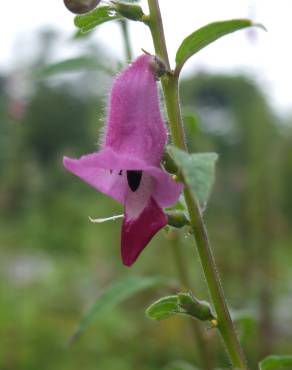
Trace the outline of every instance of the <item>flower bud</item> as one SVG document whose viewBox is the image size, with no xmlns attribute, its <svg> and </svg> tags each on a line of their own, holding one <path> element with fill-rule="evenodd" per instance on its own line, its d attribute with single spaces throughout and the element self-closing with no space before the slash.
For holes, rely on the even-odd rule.
<svg viewBox="0 0 292 370">
<path fill-rule="evenodd" d="M 177 174 L 179 171 L 179 169 L 172 157 L 170 155 L 168 151 L 164 151 L 162 160 L 164 168 L 170 173 L 173 174 Z"/>
<path fill-rule="evenodd" d="M 101 0 L 64 0 L 64 4 L 68 10 L 75 14 L 83 14 L 88 12 L 92 10 L 99 4 Z"/>
<path fill-rule="evenodd" d="M 157 56 L 154 56 L 152 60 L 151 61 L 151 65 L 155 73 L 157 79 L 158 79 L 168 72 L 168 69 L 164 61 Z"/>
<path fill-rule="evenodd" d="M 186 314 L 190 315 L 202 321 L 211 321 L 215 319 L 216 319 L 213 313 L 210 305 L 208 302 L 199 300 L 188 293 L 179 293 L 178 296 L 178 303 L 180 308 L 184 310 Z"/>
<path fill-rule="evenodd" d="M 111 2 L 113 5 L 113 9 L 119 13 L 119 14 L 128 19 L 135 21 L 142 21 L 142 19 L 144 15 L 142 8 L 138 5 L 132 4 L 127 4 L 122 2 L 112 1 Z"/>
<path fill-rule="evenodd" d="M 190 223 L 186 216 L 183 212 L 177 211 L 168 211 L 166 212 L 168 223 L 168 225 L 173 227 L 176 228 L 181 228 L 185 226 L 190 224 Z"/>
</svg>

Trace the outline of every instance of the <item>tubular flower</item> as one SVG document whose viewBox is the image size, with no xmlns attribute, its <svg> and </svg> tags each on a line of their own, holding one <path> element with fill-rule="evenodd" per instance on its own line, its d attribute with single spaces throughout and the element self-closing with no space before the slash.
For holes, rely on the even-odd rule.
<svg viewBox="0 0 292 370">
<path fill-rule="evenodd" d="M 174 181 L 169 174 L 161 169 L 160 163 L 167 137 L 167 130 L 160 113 L 159 100 L 154 71 L 152 67 L 152 57 L 148 55 L 143 55 L 118 75 L 113 84 L 110 97 L 104 141 L 99 152 L 83 156 L 79 159 L 72 159 L 64 157 L 64 167 L 101 192 L 113 198 L 124 205 L 124 216 L 121 237 L 121 251 L 123 263 L 127 266 L 132 265 L 150 240 L 156 233 L 167 224 L 167 219 L 162 209 L 176 203 L 182 189 L 182 185 Z"/>
</svg>

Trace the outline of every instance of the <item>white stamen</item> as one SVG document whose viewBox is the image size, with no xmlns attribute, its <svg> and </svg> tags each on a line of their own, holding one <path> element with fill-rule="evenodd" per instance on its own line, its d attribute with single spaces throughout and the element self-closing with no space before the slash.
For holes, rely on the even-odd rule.
<svg viewBox="0 0 292 370">
<path fill-rule="evenodd" d="M 94 219 L 89 216 L 89 220 L 93 223 L 101 223 L 109 221 L 114 221 L 119 218 L 123 218 L 125 216 L 122 214 L 118 215 L 115 215 L 110 217 L 104 218 L 102 218 Z"/>
</svg>

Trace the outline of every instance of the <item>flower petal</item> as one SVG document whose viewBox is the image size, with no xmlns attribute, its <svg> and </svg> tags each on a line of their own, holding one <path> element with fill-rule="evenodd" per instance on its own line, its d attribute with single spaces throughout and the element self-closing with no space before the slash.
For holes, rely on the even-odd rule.
<svg viewBox="0 0 292 370">
<path fill-rule="evenodd" d="M 153 197 L 159 206 L 163 208 L 171 206 L 177 202 L 181 192 L 183 188 L 183 184 L 178 182 L 174 181 L 170 175 L 159 167 L 155 166 L 150 166 L 146 163 L 138 158 L 125 155 L 116 154 L 111 148 L 107 148 L 100 152 L 99 151 L 99 155 L 96 159 L 96 165 L 102 168 L 109 168 L 117 170 L 121 169 L 126 170 L 140 170 L 154 178 L 155 180 L 154 186 L 152 188 L 153 193 Z"/>
<path fill-rule="evenodd" d="M 177 202 L 182 191 L 184 185 L 172 179 L 171 175 L 160 168 L 154 167 L 149 167 L 144 169 L 144 171 L 155 179 L 155 184 L 152 195 L 158 205 L 162 208 L 169 207 L 173 205 Z"/>
<path fill-rule="evenodd" d="M 63 163 L 66 169 L 74 174 L 101 192 L 124 204 L 126 195 L 128 190 L 128 186 L 126 176 L 118 170 L 113 170 L 109 168 L 99 167 L 99 156 L 102 155 L 102 152 L 82 156 L 80 159 L 73 159 L 66 157 L 63 158 Z"/>
<path fill-rule="evenodd" d="M 99 154 L 95 156 L 95 165 L 101 168 L 117 170 L 123 169 L 132 170 L 142 170 L 148 166 L 144 161 L 134 156 L 121 154 L 115 151 L 110 148 L 106 148 L 97 153 Z"/>
<path fill-rule="evenodd" d="M 104 148 L 109 147 L 121 154 L 137 158 L 151 165 L 157 166 L 160 162 L 163 150 L 167 137 L 166 128 L 161 116 L 158 93 L 154 72 L 151 66 L 151 62 L 152 56 L 147 55 L 143 55 L 118 75 L 114 82 L 111 93 L 109 107 L 108 109 L 109 113 L 106 130 Z"/>
<path fill-rule="evenodd" d="M 149 175 L 155 180 L 151 189 L 153 197 L 159 206 L 163 208 L 168 207 L 176 203 L 182 190 L 183 185 L 174 181 L 171 176 L 159 167 L 149 166 L 144 162 L 137 158 L 133 158 L 125 155 L 120 155 L 116 153 L 109 147 L 99 152 L 83 156 L 77 160 L 64 157 L 64 166 L 68 170 L 82 179 L 98 190 L 108 195 L 124 204 L 126 195 L 128 191 L 128 185 L 125 174 L 125 170 L 140 170 Z M 121 170 L 123 171 L 121 175 Z"/>
<path fill-rule="evenodd" d="M 136 260 L 141 252 L 156 233 L 167 224 L 167 218 L 160 207 L 157 204 L 153 198 L 150 198 L 147 206 L 145 207 L 137 218 L 129 218 L 127 214 L 127 203 L 125 209 L 125 217 L 122 225 L 121 248 L 121 254 L 124 265 L 131 266 Z"/>
</svg>

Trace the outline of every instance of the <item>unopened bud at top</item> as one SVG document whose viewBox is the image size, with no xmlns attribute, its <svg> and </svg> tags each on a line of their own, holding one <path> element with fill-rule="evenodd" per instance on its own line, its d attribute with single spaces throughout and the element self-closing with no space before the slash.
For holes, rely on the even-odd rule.
<svg viewBox="0 0 292 370">
<path fill-rule="evenodd" d="M 76 14 L 83 14 L 88 12 L 94 9 L 101 1 L 102 0 L 64 0 L 64 3 L 67 9 L 73 13 Z"/>
<path fill-rule="evenodd" d="M 151 62 L 151 65 L 153 69 L 155 72 L 156 77 L 159 78 L 168 72 L 168 70 L 167 66 L 164 61 L 157 56 L 154 56 Z"/>
</svg>

